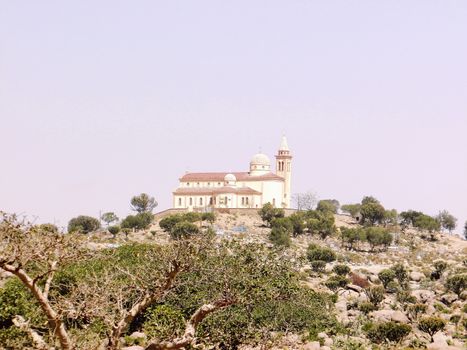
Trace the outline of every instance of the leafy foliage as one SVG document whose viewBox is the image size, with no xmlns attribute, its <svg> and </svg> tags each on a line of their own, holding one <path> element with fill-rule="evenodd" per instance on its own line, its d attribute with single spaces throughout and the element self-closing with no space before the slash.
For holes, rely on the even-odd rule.
<svg viewBox="0 0 467 350">
<path fill-rule="evenodd" d="M 132 197 L 130 202 L 131 204 L 132 210 L 133 210 L 139 213 L 150 213 L 158 204 L 154 197 L 152 197 L 145 193 L 141 193 L 140 195 L 134 196 Z"/>
<path fill-rule="evenodd" d="M 385 289 L 386 287 L 387 289 L 388 284 L 396 278 L 396 276 L 395 272 L 391 269 L 384 269 L 378 273 L 378 277 L 382 283 Z"/>
<path fill-rule="evenodd" d="M 409 325 L 397 323 L 392 321 L 389 322 L 379 323 L 371 326 L 367 333 L 369 339 L 374 343 L 393 342 L 397 343 L 404 339 L 411 331 L 412 329 Z"/>
<path fill-rule="evenodd" d="M 314 261 L 319 260 L 327 262 L 331 262 L 335 260 L 336 259 L 336 255 L 334 251 L 330 248 L 316 245 L 317 244 L 310 244 L 307 249 L 307 258 L 310 262 Z"/>
<path fill-rule="evenodd" d="M 420 330 L 424 332 L 429 334 L 431 338 L 432 341 L 433 339 L 433 335 L 437 332 L 444 329 L 446 324 L 446 323 L 442 318 L 433 316 L 431 317 L 425 317 L 419 320 L 418 327 Z"/>
<path fill-rule="evenodd" d="M 275 246 L 280 247 L 289 247 L 291 243 L 290 235 L 289 232 L 286 227 L 282 226 L 273 226 L 269 235 L 270 240 Z"/>
<path fill-rule="evenodd" d="M 135 215 L 129 215 L 124 219 L 122 220 L 121 224 L 121 228 L 124 229 L 133 229 L 142 230 L 148 228 L 152 222 L 153 218 L 153 217 L 152 213 L 148 212 L 141 212 Z"/>
<path fill-rule="evenodd" d="M 273 219 L 280 218 L 284 218 L 285 214 L 284 210 L 280 208 L 276 208 L 270 203 L 266 203 L 258 212 L 262 220 L 268 224 L 270 226 Z"/>
<path fill-rule="evenodd" d="M 447 289 L 459 295 L 467 288 L 467 274 L 457 274 L 459 275 L 454 275 L 449 277 L 447 280 L 445 285 Z"/>
<path fill-rule="evenodd" d="M 95 231 L 100 228 L 100 224 L 98 219 L 88 216 L 82 215 L 75 218 L 73 218 L 69 221 L 68 226 L 68 233 L 77 232 L 86 234 Z"/>
</svg>

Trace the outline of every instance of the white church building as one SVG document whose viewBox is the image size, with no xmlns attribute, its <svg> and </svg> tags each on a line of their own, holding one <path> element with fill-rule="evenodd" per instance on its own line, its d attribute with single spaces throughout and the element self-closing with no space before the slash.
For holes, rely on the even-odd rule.
<svg viewBox="0 0 467 350">
<path fill-rule="evenodd" d="M 251 159 L 248 172 L 215 172 L 187 173 L 179 179 L 179 186 L 173 193 L 173 207 L 177 209 L 200 210 L 204 211 L 213 208 L 261 208 L 264 204 L 269 203 L 276 207 L 290 208 L 291 192 L 291 166 L 292 156 L 289 150 L 286 137 L 283 135 L 278 152 L 275 156 L 276 160 L 275 172 L 271 171 L 270 159 L 264 153 L 258 153 Z"/>
</svg>

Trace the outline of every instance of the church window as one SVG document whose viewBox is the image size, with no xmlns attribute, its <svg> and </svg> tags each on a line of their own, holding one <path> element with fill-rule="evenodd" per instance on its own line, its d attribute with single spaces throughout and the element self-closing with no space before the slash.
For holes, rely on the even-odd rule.
<svg viewBox="0 0 467 350">
<path fill-rule="evenodd" d="M 249 197 L 246 197 L 246 202 L 245 200 L 247 206 L 248 204 L 249 206 Z"/>
<path fill-rule="evenodd" d="M 276 204 L 276 201 L 274 197 L 273 199 L 273 203 L 272 204 L 275 208 Z"/>
<path fill-rule="evenodd" d="M 241 199 L 241 204 L 244 205 L 245 203 L 245 199 L 243 196 Z"/>
<path fill-rule="evenodd" d="M 222 185 L 220 184 L 222 183 L 218 182 L 218 186 Z"/>
<path fill-rule="evenodd" d="M 190 186 L 190 184 L 191 183 L 187 182 L 187 186 Z"/>
<path fill-rule="evenodd" d="M 199 205 L 202 206 L 203 204 L 203 198 L 199 198 Z"/>
<path fill-rule="evenodd" d="M 210 186 L 210 182 L 208 182 L 207 185 Z"/>
<path fill-rule="evenodd" d="M 200 185 L 199 181 L 197 184 L 198 188 Z"/>
<path fill-rule="evenodd" d="M 213 203 L 213 197 L 210 197 L 209 201 L 209 205 L 212 205 Z"/>
<path fill-rule="evenodd" d="M 190 197 L 189 202 L 191 207 L 193 204 L 193 198 Z"/>
<path fill-rule="evenodd" d="M 178 198 L 178 205 L 181 206 L 182 204 L 182 199 L 180 198 Z"/>
</svg>

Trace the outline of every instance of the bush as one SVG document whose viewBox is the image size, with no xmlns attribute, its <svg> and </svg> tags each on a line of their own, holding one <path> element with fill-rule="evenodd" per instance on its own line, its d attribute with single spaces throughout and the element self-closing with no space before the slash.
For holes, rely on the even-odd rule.
<svg viewBox="0 0 467 350">
<path fill-rule="evenodd" d="M 322 247 L 315 244 L 310 244 L 307 249 L 307 258 L 311 263 L 311 261 L 320 260 L 327 262 L 331 262 L 335 260 L 336 256 L 335 252 L 331 249 L 327 247 Z"/>
<path fill-rule="evenodd" d="M 293 214 L 288 217 L 292 225 L 292 232 L 295 237 L 304 233 L 305 227 L 305 221 L 304 216 L 302 213 L 298 212 Z"/>
<path fill-rule="evenodd" d="M 365 232 L 360 228 L 352 228 L 340 227 L 342 243 L 346 245 L 347 249 L 354 249 L 355 247 L 358 243 L 366 240 Z"/>
<path fill-rule="evenodd" d="M 385 288 L 387 293 L 396 293 L 400 290 L 400 286 L 396 281 L 392 280 L 387 284 Z"/>
<path fill-rule="evenodd" d="M 194 224 L 190 222 L 184 221 L 176 224 L 171 231 L 170 234 L 173 239 L 180 239 L 187 238 L 200 232 L 198 227 Z"/>
<path fill-rule="evenodd" d="M 311 261 L 310 264 L 312 268 L 313 271 L 318 272 L 324 272 L 326 264 L 326 262 L 321 260 L 313 260 L 315 261 Z"/>
<path fill-rule="evenodd" d="M 272 220 L 276 218 L 280 218 L 285 216 L 285 214 L 284 210 L 280 208 L 276 208 L 270 203 L 266 203 L 258 212 L 258 213 L 264 222 L 265 222 L 270 226 Z"/>
<path fill-rule="evenodd" d="M 440 279 L 443 273 L 447 268 L 448 266 L 447 262 L 446 262 L 442 260 L 436 260 L 433 265 L 435 269 L 431 274 L 431 278 L 432 280 L 436 280 Z"/>
<path fill-rule="evenodd" d="M 318 211 L 331 213 L 336 215 L 340 206 L 339 202 L 336 200 L 335 199 L 333 200 L 327 199 L 329 200 L 321 200 L 318 202 L 316 210 Z"/>
<path fill-rule="evenodd" d="M 385 228 L 379 227 L 369 227 L 365 229 L 366 240 L 370 245 L 372 251 L 377 246 L 381 246 L 386 248 L 386 247 L 390 245 L 392 241 L 392 236 Z"/>
<path fill-rule="evenodd" d="M 433 335 L 437 332 L 444 329 L 446 324 L 446 323 L 442 318 L 433 316 L 434 317 L 425 317 L 419 320 L 418 327 L 420 330 L 430 335 L 431 339 L 432 342 L 433 340 Z"/>
<path fill-rule="evenodd" d="M 216 215 L 214 213 L 210 212 L 205 212 L 207 213 L 202 213 L 201 219 L 202 221 L 206 221 L 212 224 L 213 223 L 214 223 L 216 219 Z"/>
<path fill-rule="evenodd" d="M 134 229 L 141 230 L 145 229 L 151 225 L 153 219 L 153 215 L 149 212 L 143 212 L 135 215 L 129 215 L 124 219 L 122 220 L 121 224 L 121 228 L 124 229 Z"/>
<path fill-rule="evenodd" d="M 185 320 L 182 312 L 169 305 L 156 305 L 146 310 L 144 317 L 143 331 L 150 339 L 167 339 L 174 338 L 181 335 L 185 325 Z"/>
<path fill-rule="evenodd" d="M 108 229 L 109 233 L 113 235 L 114 236 L 116 236 L 120 231 L 120 226 L 109 226 Z"/>
<path fill-rule="evenodd" d="M 394 265 L 390 268 L 394 273 L 395 275 L 395 277 L 402 286 L 408 279 L 408 274 L 407 270 L 403 264 L 399 263 L 398 263 Z"/>
<path fill-rule="evenodd" d="M 289 234 L 286 228 L 282 227 L 273 227 L 271 230 L 269 237 L 270 240 L 275 246 L 280 247 L 289 247 L 291 243 L 290 235 Z"/>
<path fill-rule="evenodd" d="M 380 302 L 384 300 L 384 295 L 385 291 L 383 287 L 381 286 L 372 286 L 370 287 L 365 289 L 365 292 L 367 296 L 369 301 L 376 307 Z"/>
<path fill-rule="evenodd" d="M 406 324 L 402 324 L 391 321 L 390 322 L 386 322 L 372 325 L 368 331 L 367 335 L 370 340 L 375 343 L 392 342 L 398 343 L 402 340 L 411 332 L 412 328 Z"/>
<path fill-rule="evenodd" d="M 349 274 L 351 270 L 347 265 L 343 264 L 338 264 L 334 266 L 332 271 L 338 275 L 343 276 L 345 276 Z"/>
<path fill-rule="evenodd" d="M 280 228 L 284 229 L 287 233 L 292 233 L 293 231 L 293 227 L 292 222 L 288 219 L 290 218 L 274 218 L 271 222 L 271 227 L 274 228 Z"/>
<path fill-rule="evenodd" d="M 384 269 L 378 273 L 378 277 L 382 283 L 385 289 L 386 287 L 387 289 L 388 284 L 395 279 L 396 275 L 394 271 L 391 269 Z"/>
<path fill-rule="evenodd" d="M 459 295 L 466 289 L 467 283 L 467 274 L 460 274 L 458 275 L 450 276 L 447 280 L 445 286 L 447 289 Z"/>
<path fill-rule="evenodd" d="M 358 307 L 359 311 L 360 311 L 366 315 L 367 314 L 373 311 L 377 310 L 377 308 L 373 303 L 369 302 L 362 302 L 358 304 Z"/>
<path fill-rule="evenodd" d="M 318 234 L 323 239 L 337 231 L 336 230 L 335 223 L 335 219 L 333 214 L 329 212 L 324 212 L 310 210 L 310 211 L 306 212 L 306 224 L 308 231 L 312 234 Z"/>
<path fill-rule="evenodd" d="M 159 225 L 164 232 L 169 233 L 170 233 L 175 225 L 180 222 L 184 220 L 182 215 L 176 214 L 174 215 L 170 215 L 165 217 L 160 220 Z"/>
<path fill-rule="evenodd" d="M 345 288 L 349 282 L 349 280 L 343 276 L 335 275 L 336 276 L 331 276 L 325 283 L 326 287 L 333 291 L 337 291 L 340 288 Z"/>
<path fill-rule="evenodd" d="M 397 292 L 396 299 L 399 303 L 400 303 L 404 305 L 409 304 L 415 304 L 417 301 L 416 297 L 412 295 L 411 294 L 409 291 L 405 290 L 400 290 Z"/>
<path fill-rule="evenodd" d="M 407 313 L 411 320 L 416 320 L 422 314 L 426 313 L 427 309 L 427 305 L 422 303 L 414 303 L 416 304 L 409 305 L 407 308 Z"/>
<path fill-rule="evenodd" d="M 75 218 L 73 218 L 69 221 L 68 226 L 68 233 L 77 232 L 85 234 L 95 231 L 100 228 L 100 224 L 99 220 L 93 217 L 81 215 Z"/>
</svg>

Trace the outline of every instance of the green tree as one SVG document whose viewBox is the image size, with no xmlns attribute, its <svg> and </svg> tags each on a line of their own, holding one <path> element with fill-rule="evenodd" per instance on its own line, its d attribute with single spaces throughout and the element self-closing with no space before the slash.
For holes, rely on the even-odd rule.
<svg viewBox="0 0 467 350">
<path fill-rule="evenodd" d="M 385 289 L 386 287 L 387 289 L 388 284 L 396 278 L 396 275 L 394 271 L 390 269 L 384 269 L 378 273 L 378 277 L 382 283 Z"/>
<path fill-rule="evenodd" d="M 398 343 L 402 341 L 412 330 L 410 326 L 406 324 L 403 324 L 392 321 L 380 323 L 373 325 L 370 328 L 367 333 L 368 337 L 372 342 L 376 343 L 391 342 Z"/>
<path fill-rule="evenodd" d="M 360 212 L 362 217 L 362 223 L 366 224 L 374 225 L 378 223 L 382 223 L 384 220 L 386 211 L 384 207 L 378 202 L 366 201 L 365 204 L 362 200 L 362 204 Z M 367 198 L 369 197 L 364 197 Z"/>
<path fill-rule="evenodd" d="M 142 230 L 148 228 L 152 222 L 153 218 L 153 214 L 149 212 L 142 212 L 135 215 L 129 215 L 124 219 L 122 220 L 121 224 L 121 228 L 124 229 L 131 229 Z"/>
<path fill-rule="evenodd" d="M 364 230 L 366 238 L 371 247 L 371 250 L 374 250 L 376 246 L 381 246 L 385 248 L 389 246 L 391 244 L 392 240 L 392 236 L 385 228 L 379 227 L 369 227 Z"/>
<path fill-rule="evenodd" d="M 131 201 L 131 205 L 132 209 L 133 210 L 139 213 L 150 212 L 152 212 L 155 207 L 157 207 L 158 204 L 154 197 L 152 197 L 145 193 L 141 193 L 140 195 L 132 197 Z"/>
<path fill-rule="evenodd" d="M 319 234 L 322 239 L 323 239 L 332 234 L 337 230 L 335 226 L 335 220 L 334 216 L 331 212 L 327 211 L 328 212 L 316 211 L 311 210 L 306 212 L 306 224 L 308 231 L 312 234 Z"/>
<path fill-rule="evenodd" d="M 342 227 L 340 228 L 341 234 L 341 239 L 343 243 L 347 248 L 348 249 L 355 249 L 355 247 L 358 243 L 366 240 L 365 231 L 361 228 L 352 228 Z"/>
<path fill-rule="evenodd" d="M 174 214 L 176 215 L 171 215 L 167 216 L 160 220 L 159 225 L 164 232 L 170 233 L 175 225 L 180 222 L 185 220 L 183 216 L 179 214 Z"/>
<path fill-rule="evenodd" d="M 316 210 L 318 211 L 325 212 L 329 212 L 334 214 L 338 214 L 337 213 L 340 207 L 339 201 L 338 201 L 334 199 L 327 199 L 323 200 L 319 200 Z"/>
<path fill-rule="evenodd" d="M 306 227 L 304 214 L 302 212 L 298 212 L 293 214 L 288 217 L 292 225 L 292 232 L 295 237 L 304 233 Z"/>
<path fill-rule="evenodd" d="M 260 209 L 258 213 L 264 222 L 265 222 L 270 226 L 273 219 L 277 218 L 281 218 L 285 216 L 285 213 L 283 209 L 279 208 L 275 208 L 272 204 L 268 202 Z"/>
<path fill-rule="evenodd" d="M 457 225 L 457 218 L 456 218 L 447 211 L 443 210 L 438 214 L 437 219 L 437 220 L 440 224 L 442 228 L 448 230 L 450 234 L 456 227 Z"/>
<path fill-rule="evenodd" d="M 433 335 L 439 331 L 444 329 L 446 325 L 446 323 L 442 318 L 433 316 L 431 317 L 425 317 L 419 320 L 418 327 L 420 330 L 424 332 L 429 334 L 432 342 L 433 342 Z"/>
<path fill-rule="evenodd" d="M 336 260 L 336 254 L 331 248 L 315 245 L 317 244 L 310 244 L 307 249 L 307 258 L 310 262 L 313 261 L 319 260 L 327 262 L 331 262 L 335 260 Z"/>
<path fill-rule="evenodd" d="M 119 219 L 115 213 L 113 212 L 106 212 L 101 215 L 101 220 L 105 222 L 107 225 L 108 226 L 112 223 L 118 221 Z"/>
<path fill-rule="evenodd" d="M 447 289 L 459 295 L 467 288 L 467 274 L 457 274 L 459 275 L 454 275 L 449 277 L 447 280 L 445 285 Z"/>
<path fill-rule="evenodd" d="M 81 215 L 75 218 L 73 218 L 69 221 L 68 226 L 68 233 L 77 232 L 86 234 L 97 230 L 101 227 L 100 226 L 99 220 L 93 217 Z"/>
<path fill-rule="evenodd" d="M 434 218 L 430 216 L 423 214 L 417 218 L 414 224 L 415 227 L 422 231 L 427 231 L 431 236 L 431 240 L 434 240 L 434 234 L 435 232 L 439 232 L 441 225 L 440 227 L 440 222 Z"/>
<path fill-rule="evenodd" d="M 415 223 L 419 216 L 425 215 L 421 212 L 420 212 L 412 210 L 408 210 L 408 211 L 401 212 L 399 215 L 401 222 L 401 226 L 404 228 L 411 226 L 415 226 Z"/>
<path fill-rule="evenodd" d="M 464 225 L 464 236 L 466 240 L 467 238 L 467 220 Z"/>
<path fill-rule="evenodd" d="M 353 217 L 355 218 L 360 212 L 361 208 L 361 204 L 357 203 L 358 204 L 346 204 L 341 206 L 341 210 L 349 214 Z"/>
<path fill-rule="evenodd" d="M 111 233 L 114 237 L 119 233 L 121 229 L 120 226 L 116 225 L 114 226 L 109 226 L 108 229 L 109 233 Z"/>
<path fill-rule="evenodd" d="M 290 231 L 289 231 L 283 226 L 273 226 L 270 233 L 269 238 L 272 243 L 276 246 L 279 247 L 289 247 L 291 242 L 290 235 Z"/>
<path fill-rule="evenodd" d="M 178 239 L 187 238 L 194 235 L 198 234 L 200 231 L 198 227 L 194 224 L 190 222 L 184 221 L 183 221 L 176 224 L 171 231 L 170 234 L 173 239 Z"/>
</svg>

